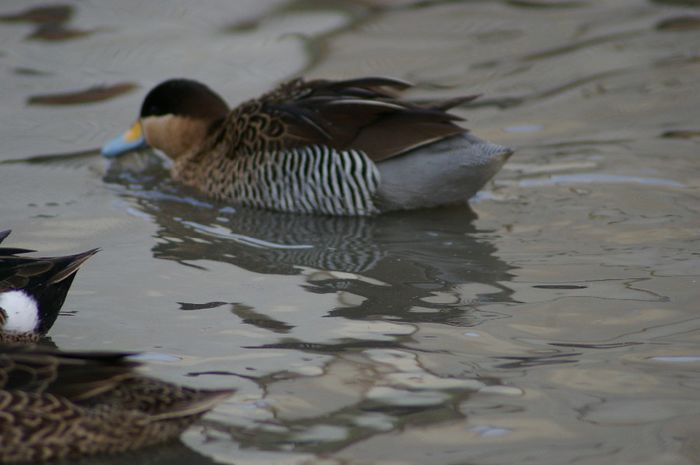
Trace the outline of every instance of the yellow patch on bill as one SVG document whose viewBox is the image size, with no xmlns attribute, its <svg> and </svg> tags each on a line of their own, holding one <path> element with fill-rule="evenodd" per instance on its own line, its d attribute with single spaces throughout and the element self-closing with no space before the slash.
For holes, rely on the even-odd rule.
<svg viewBox="0 0 700 465">
<path fill-rule="evenodd" d="M 131 128 L 124 133 L 123 136 L 124 141 L 131 142 L 140 139 L 142 136 L 142 127 L 140 121 L 136 121 L 131 127 Z"/>
</svg>

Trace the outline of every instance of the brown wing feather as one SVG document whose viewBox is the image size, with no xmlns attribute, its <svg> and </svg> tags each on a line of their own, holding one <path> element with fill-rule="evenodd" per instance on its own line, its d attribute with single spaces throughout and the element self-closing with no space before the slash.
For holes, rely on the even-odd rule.
<svg viewBox="0 0 700 465">
<path fill-rule="evenodd" d="M 21 248 L 0 247 L 0 256 L 7 256 L 25 253 L 35 252 L 33 250 Z M 11 234 L 11 230 L 4 230 L 0 232 L 0 244 Z"/>
<path fill-rule="evenodd" d="M 23 461 L 36 463 L 59 458 L 76 458 L 101 452 L 119 452 L 134 449 L 174 438 L 214 406 L 232 394 L 233 390 L 199 391 L 140 376 L 133 368 L 139 364 L 125 359 L 129 353 L 62 352 L 42 347 L 0 345 L 0 463 Z"/>
<path fill-rule="evenodd" d="M 397 93 L 411 85 L 407 82 L 389 78 L 368 77 L 341 81 L 320 80 L 306 81 L 299 79 L 285 83 L 258 99 L 247 102 L 234 109 L 223 126 L 231 157 L 265 151 L 270 151 L 316 144 L 329 146 L 338 149 L 355 149 L 364 151 L 371 159 L 377 161 L 399 155 L 411 149 L 467 131 L 456 124 L 461 118 L 445 111 L 476 96 L 462 97 L 421 105 L 398 99 Z"/>
<path fill-rule="evenodd" d="M 24 253 L 30 250 L 0 248 L 0 292 L 15 289 L 20 289 L 26 287 L 32 282 L 36 283 L 40 282 L 44 285 L 50 285 L 58 283 L 74 274 L 82 264 L 100 249 L 94 249 L 73 255 L 54 257 L 42 257 L 38 258 L 19 256 L 15 256 L 14 253 Z"/>
<path fill-rule="evenodd" d="M 131 353 L 63 353 L 47 348 L 17 345 L 0 347 L 0 389 L 55 394 L 72 400 L 83 399 L 94 396 L 111 389 L 126 378 L 137 376 L 133 368 L 139 364 L 126 359 Z"/>
</svg>

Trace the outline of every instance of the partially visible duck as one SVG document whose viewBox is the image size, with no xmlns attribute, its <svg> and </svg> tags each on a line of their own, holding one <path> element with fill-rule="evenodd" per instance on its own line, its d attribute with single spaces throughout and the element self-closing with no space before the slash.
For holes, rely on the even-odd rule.
<svg viewBox="0 0 700 465">
<path fill-rule="evenodd" d="M 73 459 L 99 453 L 116 453 L 135 449 L 177 438 L 188 427 L 209 410 L 232 394 L 232 390 L 203 391 L 175 385 L 141 375 L 136 370 L 138 363 L 128 359 L 129 353 L 105 352 L 64 352 L 36 346 L 0 345 L 0 463 L 36 463 L 60 458 Z"/>
<path fill-rule="evenodd" d="M 422 208 L 465 202 L 493 177 L 512 153 L 511 149 L 479 139 L 457 124 L 461 118 L 447 111 L 477 96 L 460 97 L 421 105 L 399 99 L 395 94 L 411 85 L 401 80 L 377 77 L 347 80 L 292 80 L 257 98 L 246 102 L 231 110 L 223 99 L 204 84 L 186 79 L 172 79 L 159 84 L 146 95 L 137 121 L 128 131 L 103 147 L 102 154 L 111 157 L 146 146 L 160 150 L 172 160 L 171 176 L 220 200 L 242 205 L 289 212 L 337 215 L 369 215 L 393 210 Z"/>
<path fill-rule="evenodd" d="M 22 255 L 33 251 L 24 249 L 0 247 L 0 342 L 35 342 L 45 335 L 54 323 L 63 304 L 69 289 L 78 270 L 83 263 L 98 251 L 96 248 L 74 255 L 36 258 Z M 0 243 L 9 235 L 10 230 L 0 231 Z"/>
</svg>

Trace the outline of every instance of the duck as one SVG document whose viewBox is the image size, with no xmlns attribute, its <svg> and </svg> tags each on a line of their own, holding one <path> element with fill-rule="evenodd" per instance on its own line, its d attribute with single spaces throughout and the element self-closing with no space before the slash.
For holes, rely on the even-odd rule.
<svg viewBox="0 0 700 465">
<path fill-rule="evenodd" d="M 102 147 L 101 154 L 109 159 L 142 148 L 154 149 L 167 157 L 172 179 L 228 204 L 294 213 L 344 216 L 367 216 L 398 210 L 408 210 L 464 203 L 481 189 L 500 169 L 513 152 L 510 148 L 480 139 L 457 123 L 463 119 L 448 110 L 479 97 L 475 95 L 418 103 L 400 98 L 400 93 L 411 86 L 409 82 L 389 77 L 363 77 L 343 80 L 297 78 L 283 83 L 259 97 L 244 102 L 232 109 L 222 97 L 203 83 L 185 78 L 169 79 L 151 89 L 143 100 L 138 118 L 128 130 Z"/>
<path fill-rule="evenodd" d="M 140 374 L 137 369 L 140 365 L 129 352 L 91 352 L 62 351 L 53 348 L 16 344 L 0 344 L 0 463 L 37 463 L 58 459 L 74 460 L 86 456 L 102 453 L 119 453 L 152 445 L 178 438 L 182 432 L 207 412 L 233 394 L 234 390 L 199 390 L 166 382 Z"/>
<path fill-rule="evenodd" d="M 100 250 L 96 248 L 72 255 L 49 257 L 30 257 L 24 255 L 35 251 L 21 248 L 0 247 L 0 342 L 29 343 L 36 342 L 48 332 L 56 320 L 79 268 L 92 256 Z M 0 243 L 8 237 L 12 230 L 0 231 Z"/>
</svg>

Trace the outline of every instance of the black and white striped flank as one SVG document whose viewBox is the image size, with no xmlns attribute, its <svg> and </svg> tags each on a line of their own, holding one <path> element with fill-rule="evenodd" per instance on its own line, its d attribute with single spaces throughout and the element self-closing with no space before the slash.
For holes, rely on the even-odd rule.
<svg viewBox="0 0 700 465">
<path fill-rule="evenodd" d="M 360 216 L 375 214 L 378 210 L 372 201 L 379 185 L 379 173 L 374 163 L 362 152 L 355 150 L 338 151 L 324 146 L 315 145 L 282 151 L 257 153 L 236 158 L 235 172 L 245 174 L 232 180 L 227 193 L 230 198 L 247 206 L 297 213 L 316 213 L 332 215 Z"/>
</svg>

